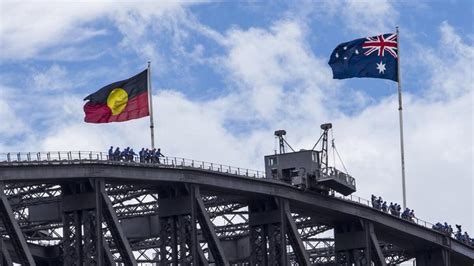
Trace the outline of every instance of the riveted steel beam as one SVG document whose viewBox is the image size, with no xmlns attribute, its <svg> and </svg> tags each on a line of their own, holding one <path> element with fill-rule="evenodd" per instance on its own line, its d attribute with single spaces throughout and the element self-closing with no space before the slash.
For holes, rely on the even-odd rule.
<svg viewBox="0 0 474 266">
<path fill-rule="evenodd" d="M 12 209 L 4 192 L 4 188 L 3 183 L 0 183 L 0 217 L 5 228 L 12 241 L 13 244 L 18 255 L 19 261 L 22 265 L 28 265 L 32 266 L 36 265 L 36 264 L 30 251 L 24 236 L 17 222 L 14 217 Z M 1 248 L 3 249 L 4 244 Z"/>
<path fill-rule="evenodd" d="M 199 253 L 201 248 L 197 239 L 196 216 L 195 205 L 195 201 L 193 193 L 193 189 L 189 190 L 184 186 L 162 186 L 158 188 L 158 204 L 159 208 L 158 212 L 160 219 L 160 254 L 159 260 L 161 264 L 166 265 L 206 265 L 207 261 Z"/>
<path fill-rule="evenodd" d="M 310 265 L 309 256 L 304 246 L 303 242 L 299 233 L 295 222 L 292 216 L 290 211 L 288 202 L 285 200 L 280 200 L 280 206 L 283 210 L 286 219 L 287 227 L 287 233 L 289 242 L 292 248 L 296 255 L 299 265 Z"/>
<path fill-rule="evenodd" d="M 98 180 L 82 180 L 79 182 L 62 183 L 62 190 L 63 195 L 62 200 L 63 230 L 63 263 L 66 265 L 95 265 L 99 266 L 103 265 L 103 250 L 102 221 L 100 191 L 96 189 Z"/>
<path fill-rule="evenodd" d="M 216 261 L 217 265 L 223 265 L 227 266 L 229 263 L 224 252 L 219 240 L 215 231 L 214 226 L 211 221 L 207 212 L 201 196 L 200 191 L 198 186 L 193 186 L 192 189 L 194 189 L 194 196 L 196 201 L 197 213 L 197 217 L 203 233 L 204 237 L 208 243 L 210 249 L 213 256 Z"/>
<path fill-rule="evenodd" d="M 369 231 L 371 242 L 376 252 L 376 260 L 374 261 L 376 265 L 386 266 L 386 264 L 384 256 L 380 247 L 379 241 L 377 239 L 373 225 L 371 222 L 366 221 L 365 223 L 366 227 L 365 229 Z"/>
<path fill-rule="evenodd" d="M 103 238 L 102 240 L 102 244 L 104 253 L 104 264 L 107 265 L 113 266 L 116 265 L 114 258 L 112 254 L 111 249 L 107 241 Z"/>
<path fill-rule="evenodd" d="M 0 265 L 12 266 L 13 264 L 12 258 L 11 257 L 3 240 L 0 237 Z"/>
<path fill-rule="evenodd" d="M 118 218 L 114 210 L 111 202 L 109 198 L 104 189 L 103 184 L 99 184 L 99 190 L 101 195 L 101 199 L 103 207 L 103 214 L 106 222 L 122 259 L 122 261 L 125 265 L 129 265 L 136 266 L 137 264 L 131 248 L 129 243 L 122 229 Z"/>
<path fill-rule="evenodd" d="M 250 265 L 280 265 L 284 266 L 288 264 L 288 261 L 286 247 L 286 221 L 285 214 L 282 208 L 279 207 L 274 197 L 267 197 L 263 198 L 259 198 L 249 204 L 249 220 L 250 242 Z"/>
</svg>

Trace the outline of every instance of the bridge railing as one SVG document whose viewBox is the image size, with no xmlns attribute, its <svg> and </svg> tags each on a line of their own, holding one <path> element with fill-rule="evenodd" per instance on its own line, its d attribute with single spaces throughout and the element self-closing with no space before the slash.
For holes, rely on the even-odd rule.
<svg viewBox="0 0 474 266">
<path fill-rule="evenodd" d="M 144 164 L 150 166 L 184 167 L 189 168 L 198 169 L 247 177 L 258 178 L 265 178 L 265 172 L 226 165 L 175 157 L 160 157 L 159 162 L 148 162 L 140 161 L 140 157 L 136 156 L 128 160 L 113 160 L 109 158 L 108 153 L 103 152 L 85 151 L 57 151 L 53 152 L 29 152 L 7 153 L 0 153 L 0 163 L 6 163 L 36 164 L 51 163 L 72 164 L 80 162 L 90 162 L 101 161 L 113 164 Z M 345 196 L 336 192 L 334 196 L 349 201 L 372 207 L 369 200 L 353 195 Z M 411 221 L 421 226 L 432 229 L 434 225 L 416 217 Z M 387 213 L 386 214 L 402 219 L 403 218 Z"/>
<path fill-rule="evenodd" d="M 414 217 L 410 220 L 404 219 L 398 216 L 388 213 L 390 212 L 385 212 L 376 208 L 375 208 L 371 205 L 371 201 L 367 199 L 354 195 L 345 196 L 336 192 L 335 197 L 354 202 L 371 207 L 374 209 L 391 216 L 396 217 L 403 220 L 410 221 L 424 227 L 431 229 L 433 229 L 433 224 L 424 220 Z"/>
<path fill-rule="evenodd" d="M 29 152 L 7 153 L 0 153 L 0 163 L 15 163 L 30 164 L 52 163 L 71 164 L 83 161 L 83 162 L 104 161 L 115 164 L 144 164 L 152 166 L 186 167 L 236 175 L 255 178 L 264 178 L 266 174 L 262 171 L 260 171 L 220 164 L 177 157 L 160 157 L 159 160 L 151 161 L 140 161 L 139 156 L 133 156 L 133 158 L 116 160 L 113 158 L 109 158 L 108 153 L 103 152 L 85 151 L 55 151 L 53 152 Z"/>
</svg>

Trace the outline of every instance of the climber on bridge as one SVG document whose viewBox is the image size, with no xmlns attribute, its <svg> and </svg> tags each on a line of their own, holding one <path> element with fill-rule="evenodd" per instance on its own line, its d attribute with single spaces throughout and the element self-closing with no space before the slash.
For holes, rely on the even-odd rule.
<svg viewBox="0 0 474 266">
<path fill-rule="evenodd" d="M 387 203 L 388 202 L 384 201 L 381 208 L 383 212 L 388 213 L 387 204 Z"/>
<path fill-rule="evenodd" d="M 150 150 L 147 148 L 146 147 L 144 154 L 144 158 L 146 163 L 149 163 L 150 161 Z"/>
<path fill-rule="evenodd" d="M 455 234 L 455 238 L 459 240 L 461 240 L 462 236 L 462 230 L 461 225 L 456 224 L 457 232 Z"/>
<path fill-rule="evenodd" d="M 412 209 L 410 212 L 408 218 L 409 216 L 409 220 L 413 222 L 415 218 L 414 210 Z"/>
<path fill-rule="evenodd" d="M 139 152 L 140 163 L 144 163 L 145 161 L 145 148 L 142 148 Z"/>
<path fill-rule="evenodd" d="M 130 148 L 128 147 L 126 148 L 121 152 L 120 157 L 120 161 L 127 161 L 127 159 L 129 155 L 129 150 Z"/>
<path fill-rule="evenodd" d="M 408 208 L 406 208 L 401 215 L 401 218 L 407 220 L 409 220 L 410 209 Z"/>
<path fill-rule="evenodd" d="M 395 205 L 396 207 L 396 205 L 391 202 L 390 201 L 389 209 L 388 207 L 390 214 L 395 215 L 396 211 Z"/>
<path fill-rule="evenodd" d="M 120 153 L 121 155 L 120 149 L 121 148 L 117 147 L 116 148 L 113 155 L 113 160 L 119 160 L 120 158 Z"/>
<path fill-rule="evenodd" d="M 156 162 L 158 163 L 162 163 L 160 161 L 160 157 L 164 157 L 165 156 L 161 153 L 161 149 L 159 147 L 155 153 Z"/>
<path fill-rule="evenodd" d="M 136 154 L 133 150 L 133 149 L 132 147 L 129 151 L 128 156 L 128 160 L 129 162 L 133 162 L 134 161 L 134 157 Z"/>
<path fill-rule="evenodd" d="M 156 163 L 156 148 L 153 148 L 150 152 L 150 158 L 152 163 Z"/>
<path fill-rule="evenodd" d="M 108 156 L 109 160 L 113 160 L 113 146 L 110 146 L 110 149 L 108 151 Z"/>
</svg>

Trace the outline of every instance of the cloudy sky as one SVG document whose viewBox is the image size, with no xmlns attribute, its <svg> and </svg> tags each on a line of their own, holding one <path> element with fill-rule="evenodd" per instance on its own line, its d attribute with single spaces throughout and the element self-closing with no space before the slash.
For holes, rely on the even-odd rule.
<svg viewBox="0 0 474 266">
<path fill-rule="evenodd" d="M 116 3 L 111 1 L 22 1 L 0 1 L 0 151 L 54 151 L 83 150 L 104 151 L 111 145 L 142 147 L 149 145 L 148 118 L 109 124 L 87 124 L 83 122 L 83 98 L 111 82 L 127 78 L 143 70 L 148 59 L 152 61 L 153 102 L 155 113 L 156 141 L 164 154 L 263 170 L 263 155 L 272 153 L 275 147 L 274 129 L 287 129 L 289 143 L 298 149 L 310 149 L 320 134 L 319 124 L 331 121 L 334 126 L 333 137 L 346 167 L 357 180 L 357 195 L 368 199 L 372 193 L 391 201 L 402 202 L 399 136 L 396 83 L 388 80 L 364 79 L 334 80 L 327 62 L 332 51 L 339 43 L 362 37 L 392 32 L 400 25 L 401 69 L 404 103 L 407 190 L 408 204 L 420 218 L 433 222 L 460 223 L 474 235 L 473 158 L 473 64 L 474 60 L 473 3 L 468 0 L 436 1 L 300 1 L 220 1 L 216 2 L 134 1 Z"/>
</svg>

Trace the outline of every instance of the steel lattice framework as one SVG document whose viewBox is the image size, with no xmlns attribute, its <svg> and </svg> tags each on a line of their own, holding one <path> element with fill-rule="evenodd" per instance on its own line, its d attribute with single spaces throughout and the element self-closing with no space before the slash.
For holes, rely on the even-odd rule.
<svg viewBox="0 0 474 266">
<path fill-rule="evenodd" d="M 429 224 L 423 221 L 409 222 L 373 209 L 366 205 L 364 200 L 355 197 L 343 198 L 304 191 L 281 182 L 265 179 L 260 172 L 220 165 L 176 158 L 166 158 L 159 164 L 109 161 L 100 153 L 11 154 L 0 156 L 0 263 L 11 266 L 14 262 L 26 265 L 301 265 L 392 265 L 416 258 L 418 265 L 472 265 L 474 258 L 474 248 L 428 228 Z"/>
</svg>

